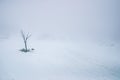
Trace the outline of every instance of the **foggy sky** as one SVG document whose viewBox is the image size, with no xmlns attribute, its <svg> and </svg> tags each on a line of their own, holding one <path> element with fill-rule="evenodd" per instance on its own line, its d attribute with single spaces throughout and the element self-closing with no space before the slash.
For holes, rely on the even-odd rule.
<svg viewBox="0 0 120 80">
<path fill-rule="evenodd" d="M 0 36 L 9 36 L 14 35 L 20 31 L 21 29 L 28 32 L 32 32 L 31 33 L 40 37 L 40 35 L 45 35 L 62 38 L 74 39 L 78 40 L 83 39 L 88 39 L 101 41 L 102 40 L 119 41 L 119 21 L 118 6 L 118 0 L 1 0 L 0 3 Z"/>
</svg>

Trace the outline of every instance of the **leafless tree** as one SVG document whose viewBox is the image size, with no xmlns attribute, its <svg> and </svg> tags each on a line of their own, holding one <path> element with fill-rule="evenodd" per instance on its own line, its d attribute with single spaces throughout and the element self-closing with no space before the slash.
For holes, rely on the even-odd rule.
<svg viewBox="0 0 120 80">
<path fill-rule="evenodd" d="M 24 41 L 24 43 L 25 49 L 20 50 L 24 52 L 29 52 L 28 46 L 27 43 L 28 40 L 31 36 L 31 34 L 27 33 L 27 35 L 21 30 L 22 37 Z"/>
</svg>

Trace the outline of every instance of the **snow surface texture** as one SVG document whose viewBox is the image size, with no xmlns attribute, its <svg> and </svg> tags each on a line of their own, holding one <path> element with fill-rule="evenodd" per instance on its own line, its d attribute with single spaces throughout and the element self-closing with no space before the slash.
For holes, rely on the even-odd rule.
<svg viewBox="0 0 120 80">
<path fill-rule="evenodd" d="M 21 39 L 17 38 L 9 38 L 11 39 L 4 40 L 0 42 L 0 65 L 1 63 L 0 70 L 0 80 L 119 80 L 120 78 L 120 73 L 119 68 L 120 70 L 119 55 L 117 49 L 117 45 L 116 47 L 106 46 L 101 46 L 97 44 L 86 42 L 85 41 L 80 43 L 70 42 L 61 41 L 55 40 L 30 40 L 29 43 L 29 47 L 34 48 L 36 49 L 32 52 L 24 53 L 19 51 L 23 46 L 24 45 Z"/>
</svg>

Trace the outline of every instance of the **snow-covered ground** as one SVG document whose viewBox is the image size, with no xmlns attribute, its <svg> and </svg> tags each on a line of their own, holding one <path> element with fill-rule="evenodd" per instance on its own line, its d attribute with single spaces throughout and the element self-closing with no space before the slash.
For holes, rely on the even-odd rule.
<svg viewBox="0 0 120 80">
<path fill-rule="evenodd" d="M 24 45 L 21 38 L 8 38 L 10 39 L 1 40 L 0 43 L 0 80 L 119 80 L 120 78 L 120 62 L 119 64 L 120 59 L 119 56 L 120 56 L 118 47 L 119 48 L 118 44 L 114 45 L 115 46 L 102 45 L 95 43 L 94 43 L 87 41 L 79 41 L 79 42 L 63 40 L 39 40 L 35 39 L 33 40 L 29 40 L 29 47 L 31 48 L 35 48 L 35 50 L 33 52 L 23 53 L 18 50 L 24 47 Z"/>
</svg>

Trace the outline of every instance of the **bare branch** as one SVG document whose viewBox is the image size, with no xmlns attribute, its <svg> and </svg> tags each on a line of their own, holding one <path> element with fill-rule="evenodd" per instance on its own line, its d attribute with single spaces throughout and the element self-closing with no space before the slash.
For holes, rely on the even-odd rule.
<svg viewBox="0 0 120 80">
<path fill-rule="evenodd" d="M 21 33 L 24 41 L 25 41 L 25 35 L 21 29 Z"/>
<path fill-rule="evenodd" d="M 29 36 L 29 32 L 26 37 L 26 40 L 31 37 L 31 33 Z"/>
</svg>

